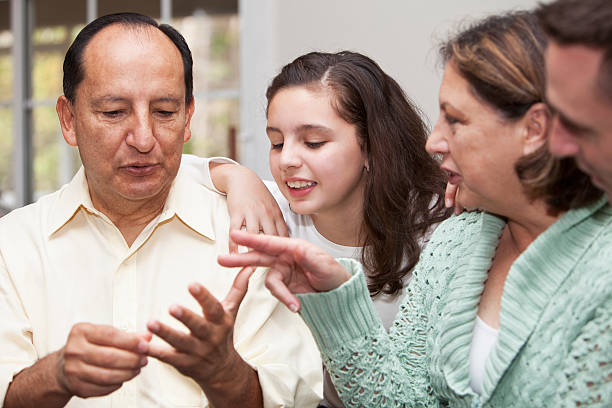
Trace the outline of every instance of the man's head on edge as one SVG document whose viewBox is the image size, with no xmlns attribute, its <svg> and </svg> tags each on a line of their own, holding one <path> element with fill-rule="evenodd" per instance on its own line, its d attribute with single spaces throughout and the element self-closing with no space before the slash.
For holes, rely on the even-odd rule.
<svg viewBox="0 0 612 408">
<path fill-rule="evenodd" d="M 192 60 L 190 51 L 183 37 L 170 26 L 159 25 L 149 17 L 130 13 L 102 16 L 84 28 L 68 50 L 64 64 L 64 95 L 59 98 L 56 107 L 65 139 L 70 144 L 79 147 L 93 202 L 97 208 L 111 210 L 137 208 L 148 202 L 162 206 L 179 166 L 182 146 L 190 137 L 189 123 L 193 110 L 192 83 Z"/>
<path fill-rule="evenodd" d="M 574 156 L 579 166 L 590 175 L 594 184 L 606 191 L 612 203 L 612 3 L 608 0 L 558 0 L 552 3 L 540 6 L 537 12 L 543 27 L 549 37 L 549 44 L 546 53 L 547 99 L 556 114 L 548 145 L 552 153 L 559 156 Z"/>
</svg>

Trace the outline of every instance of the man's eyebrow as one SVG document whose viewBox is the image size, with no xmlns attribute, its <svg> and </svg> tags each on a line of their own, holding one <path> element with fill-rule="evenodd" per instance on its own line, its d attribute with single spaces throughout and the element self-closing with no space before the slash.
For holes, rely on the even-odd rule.
<svg viewBox="0 0 612 408">
<path fill-rule="evenodd" d="M 155 103 L 156 102 L 167 102 L 179 104 L 184 100 L 184 98 L 171 96 L 167 96 L 165 97 L 158 98 L 152 101 Z"/>
<path fill-rule="evenodd" d="M 548 103 L 553 115 L 557 116 L 564 127 L 568 129 L 570 132 L 578 134 L 587 134 L 594 133 L 594 130 L 589 127 L 589 126 L 578 123 L 570 118 L 561 111 L 555 106 L 550 103 Z"/>
<path fill-rule="evenodd" d="M 93 99 L 92 102 L 93 105 L 99 105 L 105 103 L 122 102 L 126 102 L 127 100 L 126 98 L 107 95 L 97 98 Z"/>
</svg>

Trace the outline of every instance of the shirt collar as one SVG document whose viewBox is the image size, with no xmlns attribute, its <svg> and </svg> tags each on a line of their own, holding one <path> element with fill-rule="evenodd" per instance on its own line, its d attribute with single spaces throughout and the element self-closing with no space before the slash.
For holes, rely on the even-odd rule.
<svg viewBox="0 0 612 408">
<path fill-rule="evenodd" d="M 69 223 L 82 206 L 87 211 L 91 213 L 99 213 L 94 207 L 89 193 L 88 186 L 83 167 L 82 166 L 70 182 L 62 187 L 58 192 L 58 196 L 51 211 L 47 228 L 47 235 L 50 236 L 59 230 L 64 226 Z"/>
<path fill-rule="evenodd" d="M 215 216 L 217 213 L 215 206 L 216 200 L 211 199 L 211 195 L 218 195 L 199 184 L 179 170 L 168 195 L 164 209 L 160 218 L 160 223 L 175 216 L 189 228 L 201 235 L 214 241 L 215 239 Z"/>
<path fill-rule="evenodd" d="M 179 171 L 171 187 L 163 210 L 158 220 L 157 224 L 167 221 L 175 216 L 190 229 L 207 238 L 215 241 L 214 224 L 214 206 L 215 200 L 211 200 L 209 194 L 214 194 Z M 83 166 L 81 167 L 72 180 L 58 191 L 58 198 L 51 212 L 47 229 L 48 236 L 52 235 L 70 222 L 81 208 L 90 214 L 107 219 L 105 215 L 97 210 L 92 203 Z"/>
</svg>

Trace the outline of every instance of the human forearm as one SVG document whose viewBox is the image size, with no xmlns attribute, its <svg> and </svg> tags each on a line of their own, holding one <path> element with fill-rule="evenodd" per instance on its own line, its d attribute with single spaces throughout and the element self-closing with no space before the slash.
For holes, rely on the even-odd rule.
<svg viewBox="0 0 612 408">
<path fill-rule="evenodd" d="M 36 407 L 49 408 L 64 407 L 72 397 L 59 383 L 57 379 L 58 351 L 45 357 L 37 362 L 33 365 L 23 370 L 15 376 L 8 389 L 3 406 L 5 408 L 17 408 Z"/>
<path fill-rule="evenodd" d="M 235 362 L 226 366 L 227 368 L 222 371 L 214 381 L 208 381 L 200 384 L 209 401 L 212 406 L 217 408 L 228 407 L 234 407 L 257 408 L 263 407 L 263 399 L 262 390 L 258 379 L 257 372 L 238 356 Z"/>
<path fill-rule="evenodd" d="M 360 406 L 376 406 L 380 408 L 387 408 L 409 406 L 434 406 L 435 397 L 427 393 L 430 378 L 426 362 L 426 337 L 419 329 L 418 317 L 412 314 L 408 316 L 401 314 L 396 319 L 396 329 L 391 336 L 386 333 L 372 304 L 363 274 L 359 273 L 345 284 L 333 291 L 298 295 L 302 306 L 301 315 L 315 337 L 323 359 L 338 392 L 347 407 Z M 342 265 L 351 270 L 356 270 L 345 260 L 341 260 Z M 406 311 L 410 314 L 414 307 L 406 303 Z"/>
</svg>

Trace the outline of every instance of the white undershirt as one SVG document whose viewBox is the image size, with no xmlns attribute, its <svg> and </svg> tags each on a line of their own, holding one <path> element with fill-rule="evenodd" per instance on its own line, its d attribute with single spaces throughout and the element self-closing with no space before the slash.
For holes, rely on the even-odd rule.
<svg viewBox="0 0 612 408">
<path fill-rule="evenodd" d="M 469 362 L 470 384 L 473 391 L 480 395 L 481 394 L 484 380 L 484 375 L 486 362 L 491 351 L 498 338 L 498 330 L 488 326 L 478 315 L 476 318 L 469 355 Z"/>
</svg>

